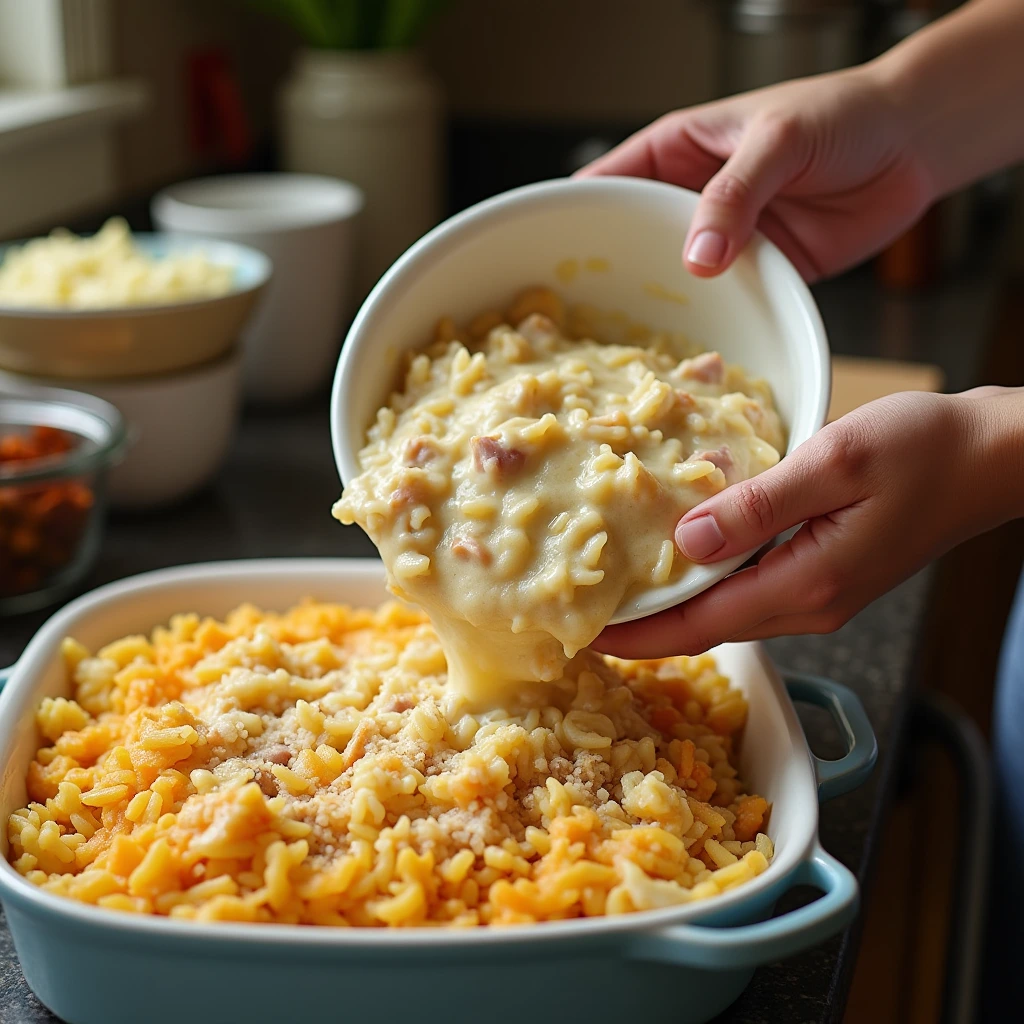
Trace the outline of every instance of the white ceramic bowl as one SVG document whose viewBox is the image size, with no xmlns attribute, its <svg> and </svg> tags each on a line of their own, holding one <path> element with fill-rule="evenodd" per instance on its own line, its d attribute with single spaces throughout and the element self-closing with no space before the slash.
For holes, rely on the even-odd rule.
<svg viewBox="0 0 1024 1024">
<path fill-rule="evenodd" d="M 226 239 L 259 249 L 273 260 L 275 275 L 244 338 L 244 388 L 246 397 L 265 404 L 297 400 L 324 384 L 335 360 L 350 307 L 356 219 L 363 206 L 363 195 L 355 185 L 331 177 L 292 174 L 254 174 L 211 177 L 177 184 L 157 194 L 151 209 L 155 223 L 171 233 Z"/>
<path fill-rule="evenodd" d="M 271 263 L 262 252 L 229 242 L 198 239 L 175 239 L 159 234 L 132 234 L 133 244 L 155 258 L 201 250 L 213 263 L 233 268 L 233 288 L 224 296 L 152 306 L 130 306 L 106 309 L 58 309 L 0 306 L 0 368 L 16 372 L 60 378 L 59 386 L 74 388 L 73 379 L 97 380 L 167 373 L 206 363 L 226 353 L 236 342 L 271 275 Z M 0 247 L 0 262 L 8 248 L 24 243 L 10 243 Z"/>
<path fill-rule="evenodd" d="M 122 462 L 110 471 L 109 492 L 112 505 L 124 509 L 143 509 L 169 504 L 196 491 L 213 477 L 226 457 L 236 431 L 241 403 L 241 354 L 237 348 L 213 362 L 178 373 L 123 380 L 60 380 L 60 384 L 105 400 L 117 408 L 127 423 L 132 442 Z M 50 379 L 0 372 L 0 392 L 17 393 L 21 388 L 59 383 Z"/>
<path fill-rule="evenodd" d="M 705 348 L 714 349 L 770 383 L 789 434 L 789 452 L 824 425 L 830 396 L 830 359 L 824 328 L 811 294 L 793 266 L 773 244 L 758 234 L 731 269 L 716 279 L 698 280 L 682 269 L 681 246 L 698 200 L 698 194 L 651 180 L 612 177 L 546 182 L 514 190 L 478 204 L 438 226 L 403 255 L 377 284 L 358 313 L 345 342 L 335 378 L 331 416 L 335 457 L 344 482 L 359 473 L 358 455 L 366 429 L 396 383 L 403 351 L 427 343 L 437 319 L 447 314 L 463 322 L 486 308 L 503 308 L 517 290 L 535 283 L 559 290 L 569 303 L 625 312 L 632 321 L 681 333 Z M 744 562 L 750 553 L 712 565 L 694 566 L 672 585 L 653 589 L 623 603 L 613 621 L 629 621 L 679 603 L 712 585 Z M 565 260 L 578 260 L 581 269 L 570 283 L 563 283 Z M 594 259 L 607 260 L 608 270 L 588 273 L 585 262 Z"/>
</svg>

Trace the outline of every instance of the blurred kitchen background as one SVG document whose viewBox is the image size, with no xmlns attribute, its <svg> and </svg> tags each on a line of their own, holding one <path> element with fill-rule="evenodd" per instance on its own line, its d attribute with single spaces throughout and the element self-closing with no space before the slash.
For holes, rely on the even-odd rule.
<svg viewBox="0 0 1024 1024">
<path fill-rule="evenodd" d="M 182 179 L 234 171 L 309 171 L 351 180 L 366 194 L 357 241 L 351 308 L 401 250 L 443 217 L 489 195 L 523 183 L 566 175 L 665 111 L 789 78 L 859 63 L 948 9 L 946 0 L 532 0 L 47 0 L 0 0 L 0 240 L 44 233 L 59 225 L 90 232 L 112 214 L 124 215 L 134 230 L 150 229 L 150 201 L 157 190 Z M 944 201 L 904 238 L 867 265 L 815 288 L 837 356 L 834 415 L 886 392 L 906 389 L 961 390 L 982 381 L 1024 385 L 1024 172 L 1018 168 Z M 957 781 L 951 761 L 931 752 L 905 770 L 875 854 L 876 874 L 846 1013 L 847 1021 L 939 1021 L 955 936 L 956 844 L 949 839 Z M 244 491 L 274 519 L 304 486 L 301 475 L 314 456 L 290 447 L 291 414 L 249 411 L 219 483 L 167 513 L 122 514 L 113 521 L 99 580 L 176 560 L 306 552 L 300 539 L 253 526 L 234 498 Z M 1019 522 L 963 547 L 938 565 L 916 671 L 922 686 L 954 697 L 983 732 L 987 732 L 998 643 L 1024 547 Z M 336 482 L 327 450 L 326 377 L 308 405 L 317 434 L 317 494 L 307 514 L 325 516 Z M 159 549 L 167 515 L 175 516 L 193 547 Z M 936 850 L 924 868 L 910 847 Z M 238 538 L 236 550 L 203 537 Z M 262 473 L 275 483 L 249 493 Z M 947 642 L 970 633 L 972 644 Z"/>
<path fill-rule="evenodd" d="M 441 216 L 505 188 L 566 173 L 665 111 L 777 81 L 858 63 L 951 6 L 947 0 L 642 0 L 629 6 L 615 0 L 404 0 L 413 14 L 388 21 L 386 0 L 336 5 L 324 0 L 0 0 L 0 229 L 2 237 L 30 234 L 61 220 L 85 223 L 112 203 L 139 202 L 168 182 L 214 170 L 271 168 L 341 174 L 371 193 L 367 218 L 400 249 Z M 936 255 L 962 256 L 966 246 L 968 202 L 947 203 L 931 243 L 891 259 L 886 278 L 898 284 L 932 280 Z M 1024 177 L 1018 172 L 971 191 L 997 200 L 1015 193 L 1014 248 L 1022 265 Z M 364 288 L 381 261 L 396 256 L 372 232 L 364 232 L 375 270 L 362 270 Z"/>
</svg>

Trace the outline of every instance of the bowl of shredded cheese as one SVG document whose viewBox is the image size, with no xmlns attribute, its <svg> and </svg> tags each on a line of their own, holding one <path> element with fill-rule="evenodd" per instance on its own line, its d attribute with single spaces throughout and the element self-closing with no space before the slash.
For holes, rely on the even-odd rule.
<svg viewBox="0 0 1024 1024">
<path fill-rule="evenodd" d="M 226 353 L 239 337 L 272 273 L 270 259 L 254 249 L 223 241 L 186 239 L 164 234 L 132 234 L 123 219 L 112 218 L 94 236 L 80 237 L 60 228 L 46 237 L 0 246 L 0 369 L 22 373 L 81 379 L 106 379 L 155 375 L 204 364 Z"/>
</svg>

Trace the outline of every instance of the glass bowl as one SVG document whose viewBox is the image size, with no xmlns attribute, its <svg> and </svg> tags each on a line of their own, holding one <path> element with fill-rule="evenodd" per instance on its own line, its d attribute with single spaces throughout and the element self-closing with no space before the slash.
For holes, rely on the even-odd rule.
<svg viewBox="0 0 1024 1024">
<path fill-rule="evenodd" d="M 0 615 L 15 614 L 50 605 L 62 597 L 91 569 L 99 548 L 106 513 L 108 468 L 122 455 L 128 441 L 124 419 L 114 406 L 88 395 L 62 389 L 32 388 L 13 394 L 0 394 Z"/>
</svg>

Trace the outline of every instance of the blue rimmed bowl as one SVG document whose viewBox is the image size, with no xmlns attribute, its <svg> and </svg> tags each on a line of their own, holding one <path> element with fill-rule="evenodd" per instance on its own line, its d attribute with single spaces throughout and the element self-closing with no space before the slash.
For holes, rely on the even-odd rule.
<svg viewBox="0 0 1024 1024">
<path fill-rule="evenodd" d="M 775 857 L 763 875 L 713 899 L 664 910 L 508 928 L 394 930 L 195 922 L 125 914 L 77 903 L 33 887 L 0 857 L 0 895 L 27 982 L 45 1005 L 71 1024 L 180 1024 L 273 1024 L 300 1019 L 330 1022 L 516 1022 L 535 1018 L 613 1022 L 631 1019 L 695 1024 L 709 1020 L 735 1000 L 757 967 L 818 943 L 850 923 L 856 912 L 859 886 L 850 871 L 821 848 L 818 838 L 818 802 L 846 791 L 866 779 L 876 758 L 875 736 L 853 691 L 810 676 L 780 677 L 759 644 L 736 644 L 715 650 L 719 665 L 746 694 L 750 714 L 739 756 L 744 777 L 774 805 L 767 830 L 775 845 Z M 60 641 L 69 633 L 93 649 L 127 633 L 144 633 L 181 610 L 220 616 L 246 600 L 268 609 L 282 609 L 306 597 L 372 606 L 387 598 L 381 564 L 370 560 L 282 560 L 217 563 L 151 572 L 101 588 L 68 605 L 41 628 L 7 678 L 0 700 L 0 815 L 3 819 L 26 801 L 26 769 L 39 744 L 34 713 L 42 697 L 68 695 L 68 684 L 59 653 Z M 821 762 L 807 748 L 790 696 L 828 708 L 847 740 L 848 753 L 839 761 Z M 817 901 L 773 919 L 777 898 L 795 885 L 813 885 L 823 893 Z"/>
<path fill-rule="evenodd" d="M 256 249 L 226 241 L 189 238 L 159 233 L 141 233 L 132 235 L 133 245 L 154 258 L 202 252 L 212 263 L 232 269 L 232 286 L 226 294 L 216 297 L 154 305 L 136 305 L 97 309 L 48 308 L 0 304 L 0 369 L 37 377 L 82 380 L 108 380 L 159 375 L 207 364 L 226 354 L 239 338 L 272 274 L 271 259 Z M 0 263 L 9 249 L 25 242 L 13 242 L 0 247 Z"/>
</svg>

